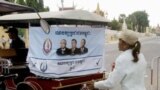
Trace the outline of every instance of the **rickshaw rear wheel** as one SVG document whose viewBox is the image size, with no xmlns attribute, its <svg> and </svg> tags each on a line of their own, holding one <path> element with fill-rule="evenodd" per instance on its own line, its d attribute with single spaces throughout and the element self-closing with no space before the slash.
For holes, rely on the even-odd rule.
<svg viewBox="0 0 160 90">
<path fill-rule="evenodd" d="M 37 88 L 35 87 L 29 82 L 22 82 L 17 85 L 17 90 L 38 90 L 34 88 Z"/>
</svg>

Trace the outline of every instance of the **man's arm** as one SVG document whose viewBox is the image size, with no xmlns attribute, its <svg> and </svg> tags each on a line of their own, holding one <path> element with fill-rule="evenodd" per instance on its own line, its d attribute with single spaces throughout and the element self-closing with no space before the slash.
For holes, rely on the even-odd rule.
<svg viewBox="0 0 160 90">
<path fill-rule="evenodd" d="M 100 89 L 109 89 L 114 87 L 122 81 L 122 80 L 125 76 L 125 70 L 124 65 L 125 67 L 124 62 L 117 60 L 116 59 L 115 66 L 115 70 L 114 68 L 113 72 L 110 73 L 108 78 L 105 80 L 97 82 L 94 83 L 94 87 Z"/>
</svg>

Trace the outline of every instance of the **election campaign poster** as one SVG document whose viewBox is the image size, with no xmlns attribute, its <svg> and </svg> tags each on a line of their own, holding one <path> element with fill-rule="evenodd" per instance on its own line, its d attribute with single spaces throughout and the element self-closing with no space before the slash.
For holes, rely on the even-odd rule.
<svg viewBox="0 0 160 90">
<path fill-rule="evenodd" d="M 105 28 L 86 27 L 86 26 L 82 27 L 66 26 L 51 26 L 49 31 L 46 33 L 41 27 L 31 26 L 30 25 L 29 32 L 29 50 L 27 58 L 27 62 L 29 63 L 29 68 L 32 73 L 38 75 L 38 76 L 49 77 L 59 78 L 60 77 L 67 77 L 84 75 L 93 74 L 99 72 L 102 66 L 104 48 L 105 38 Z"/>
</svg>

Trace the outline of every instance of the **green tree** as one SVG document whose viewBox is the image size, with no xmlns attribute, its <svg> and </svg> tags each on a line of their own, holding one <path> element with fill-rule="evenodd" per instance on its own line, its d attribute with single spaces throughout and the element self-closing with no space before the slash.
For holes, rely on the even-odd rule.
<svg viewBox="0 0 160 90">
<path fill-rule="evenodd" d="M 25 5 L 33 8 L 37 10 L 38 11 L 49 11 L 49 7 L 44 7 L 43 0 L 5 0 L 11 2 L 16 2 L 18 4 Z"/>
<path fill-rule="evenodd" d="M 33 8 L 38 9 L 39 9 L 39 6 L 37 0 L 26 0 L 26 5 Z"/>
<path fill-rule="evenodd" d="M 128 27 L 134 30 L 136 29 L 140 32 L 145 32 L 147 26 L 148 28 L 149 25 L 148 14 L 144 11 L 137 11 L 133 13 L 127 17 L 127 23 Z"/>
<path fill-rule="evenodd" d="M 126 19 L 127 24 L 128 28 L 128 29 L 135 30 L 137 29 L 137 20 L 135 16 L 131 14 L 132 15 L 129 15 Z"/>
<path fill-rule="evenodd" d="M 47 7 L 45 8 L 43 4 L 43 0 L 38 0 L 40 1 L 34 0 L 26 0 L 26 5 L 35 9 L 38 11 L 49 11 L 49 8 Z"/>
<path fill-rule="evenodd" d="M 16 0 L 16 3 L 23 5 L 27 5 L 26 4 L 24 0 Z"/>
<path fill-rule="evenodd" d="M 12 3 L 16 1 L 14 0 L 6 0 L 4 1 L 12 2 Z"/>
<path fill-rule="evenodd" d="M 18 28 L 18 33 L 22 38 L 25 34 L 25 30 L 27 29 L 22 28 Z"/>
<path fill-rule="evenodd" d="M 115 19 L 113 19 L 109 24 L 108 26 L 111 27 L 112 30 L 120 30 L 121 28 L 121 23 L 120 23 Z"/>
<path fill-rule="evenodd" d="M 126 17 L 126 15 L 124 14 L 120 14 L 119 18 L 119 22 L 122 23 L 123 23 L 123 21 Z"/>
</svg>

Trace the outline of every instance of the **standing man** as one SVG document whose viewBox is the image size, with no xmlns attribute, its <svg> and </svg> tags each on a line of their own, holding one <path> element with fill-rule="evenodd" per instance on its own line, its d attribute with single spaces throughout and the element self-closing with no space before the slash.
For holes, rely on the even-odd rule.
<svg viewBox="0 0 160 90">
<path fill-rule="evenodd" d="M 10 44 L 10 48 L 13 49 L 25 48 L 25 44 L 24 41 L 21 40 L 18 35 L 18 30 L 15 28 L 9 28 L 8 31 L 5 32 L 8 33 L 10 39 L 12 40 Z"/>
<path fill-rule="evenodd" d="M 137 33 L 130 30 L 126 30 L 126 31 L 121 33 L 119 38 L 119 42 L 118 46 L 120 51 L 122 51 L 122 52 L 117 58 L 115 62 L 115 66 L 113 70 L 109 75 L 107 79 L 96 82 L 92 82 L 89 86 L 91 90 L 94 88 L 98 89 L 102 90 L 101 89 L 105 90 L 107 89 L 111 89 L 115 87 L 120 84 L 121 86 L 120 90 L 146 90 L 145 86 L 145 82 L 144 79 L 147 67 L 147 63 L 143 54 L 143 53 L 139 52 L 141 51 L 141 43 L 139 42 Z"/>
</svg>

